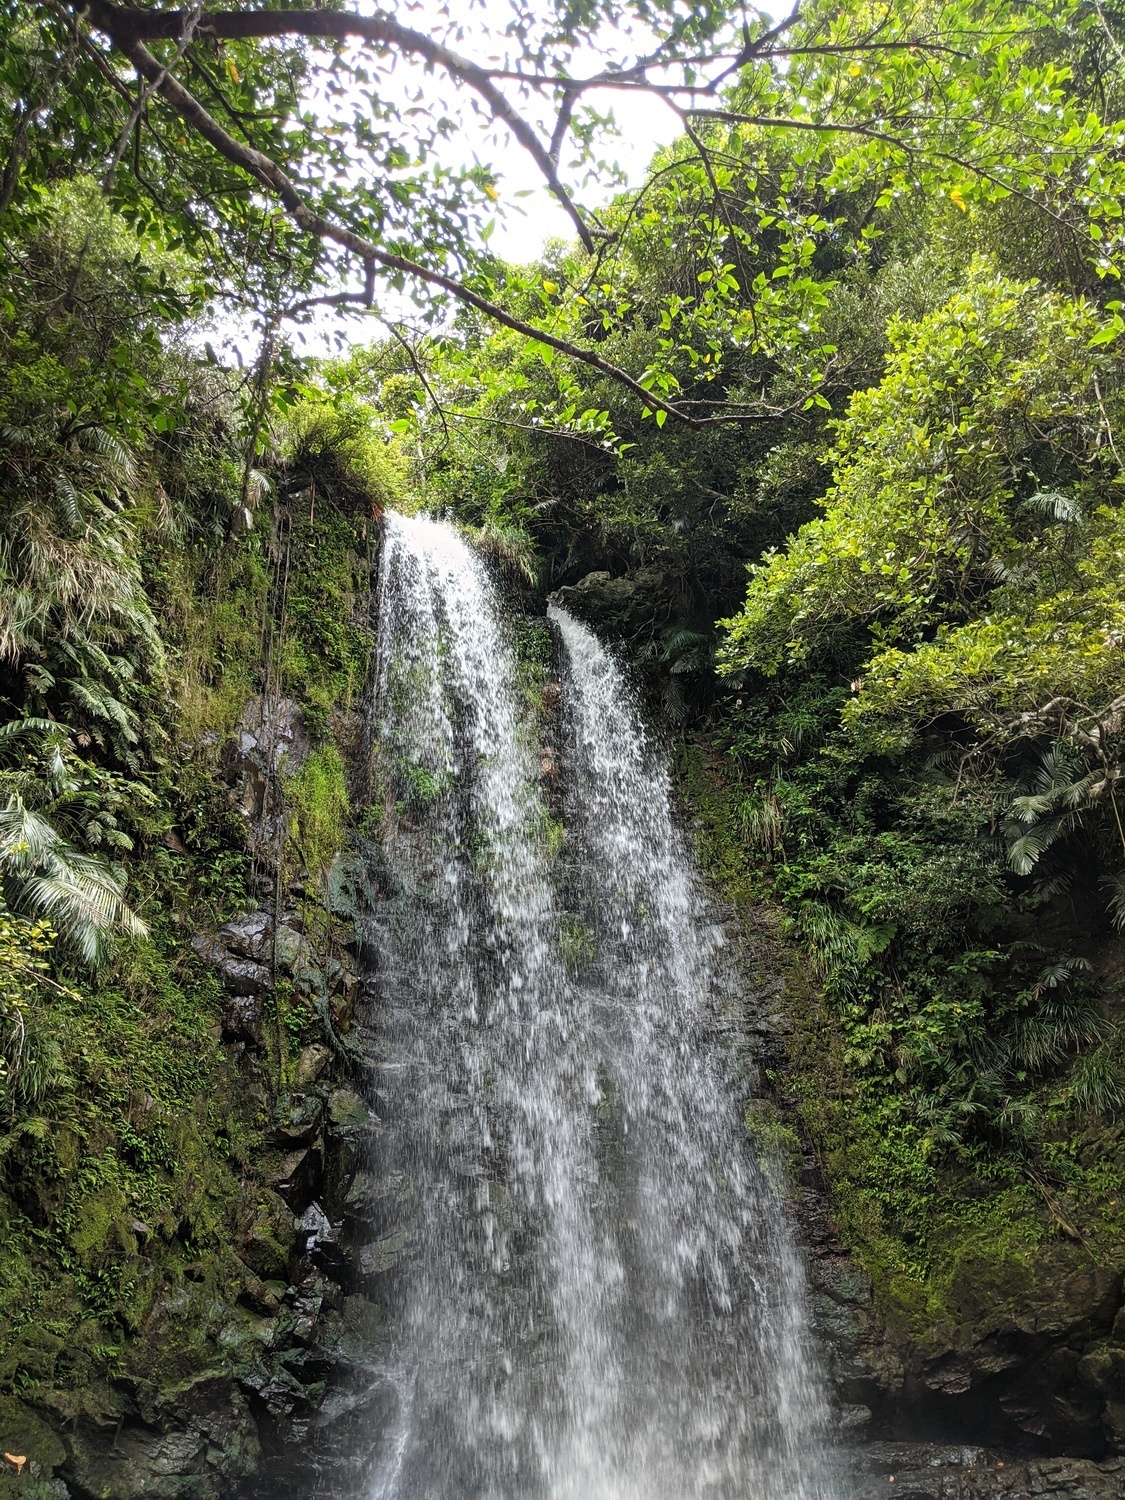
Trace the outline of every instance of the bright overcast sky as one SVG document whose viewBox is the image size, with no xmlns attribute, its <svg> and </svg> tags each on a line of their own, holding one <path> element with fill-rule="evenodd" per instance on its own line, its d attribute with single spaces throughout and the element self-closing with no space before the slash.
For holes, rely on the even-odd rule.
<svg viewBox="0 0 1125 1500">
<path fill-rule="evenodd" d="M 472 108 L 472 94 L 440 74 L 427 74 L 421 64 L 399 58 L 384 79 L 380 91 L 406 105 L 411 89 L 423 89 L 429 99 L 440 99 L 460 121 L 458 132 L 441 142 L 434 156 L 452 169 L 483 162 L 496 174 L 498 201 L 490 248 L 507 261 L 523 263 L 536 259 L 551 238 L 573 239 L 573 224 L 546 186 L 535 164 L 504 127 L 488 121 Z M 602 114 L 612 113 L 619 133 L 616 138 L 607 132 L 598 155 L 622 169 L 629 186 L 639 185 L 656 150 L 674 139 L 681 129 L 677 116 L 656 98 L 639 92 L 592 91 L 584 101 Z M 438 0 L 418 0 L 396 7 L 399 18 L 414 29 L 445 39 L 462 55 L 480 63 L 497 59 L 507 43 L 500 31 L 511 14 L 506 3 L 467 6 L 451 38 L 452 23 Z M 309 353 L 334 353 L 337 334 L 342 332 L 348 342 L 366 342 L 379 336 L 377 328 L 367 321 L 342 320 L 328 313 L 294 333 L 297 347 Z M 559 173 L 585 208 L 597 208 L 622 189 L 620 183 L 589 181 L 583 168 L 568 170 L 569 154 L 564 146 Z M 596 74 L 610 57 L 627 58 L 638 42 L 612 33 L 604 49 L 584 48 L 570 59 L 574 76 Z M 252 358 L 256 337 L 224 320 L 215 331 L 222 342 L 245 358 Z M 389 299 L 383 293 L 380 304 L 393 316 L 408 319 L 414 310 L 408 299 Z M 538 111 L 545 122 L 554 101 L 522 101 L 522 113 Z M 361 0 L 356 9 L 373 10 L 372 0 Z M 546 138 L 549 122 L 539 132 Z M 521 106 L 513 90 L 512 103 Z"/>
<path fill-rule="evenodd" d="M 481 160 L 493 166 L 497 173 L 500 204 L 491 246 L 505 260 L 521 263 L 536 259 L 549 238 L 575 239 L 574 227 L 563 208 L 545 186 L 536 166 L 504 128 L 485 130 L 482 123 L 476 144 L 468 134 L 450 143 L 450 161 L 472 162 L 474 149 Z M 683 127 L 667 106 L 651 95 L 605 91 L 588 95 L 587 102 L 602 112 L 612 112 L 620 133 L 617 139 L 606 138 L 603 155 L 625 171 L 629 186 L 639 186 L 657 148 L 672 142 Z M 599 207 L 621 188 L 614 184 L 579 183 L 564 174 L 564 181 L 573 182 L 576 198 L 587 208 Z M 521 190 L 530 196 L 516 197 Z M 561 159 L 565 174 L 566 156 Z"/>
<path fill-rule="evenodd" d="M 479 160 L 497 172 L 500 203 L 491 246 L 501 257 L 518 263 L 534 260 L 551 237 L 574 238 L 573 224 L 544 184 L 537 167 L 504 127 L 490 125 L 469 106 L 471 91 L 454 87 L 446 78 L 425 73 L 420 63 L 399 63 L 390 82 L 396 92 L 424 82 L 428 95 L 461 102 L 463 127 L 439 152 L 444 164 L 461 167 Z M 390 8 L 404 24 L 444 41 L 456 51 L 477 63 L 516 62 L 502 30 L 513 14 L 504 0 L 403 0 Z M 671 110 L 659 100 L 646 94 L 606 90 L 588 93 L 583 101 L 601 114 L 613 114 L 620 134 L 616 141 L 607 135 L 600 156 L 625 170 L 630 187 L 640 183 L 656 149 L 673 140 L 683 127 Z M 634 28 L 633 35 L 606 29 L 602 45 L 577 49 L 568 60 L 571 76 L 589 76 L 652 48 L 652 37 Z M 582 182 L 582 172 L 567 171 L 568 153 L 565 145 L 560 158 L 560 176 L 586 208 L 602 205 L 621 185 Z M 511 85 L 503 85 L 515 105 L 549 138 L 556 102 L 549 96 L 521 101 Z M 359 10 L 376 9 L 376 0 L 360 0 Z"/>
</svg>

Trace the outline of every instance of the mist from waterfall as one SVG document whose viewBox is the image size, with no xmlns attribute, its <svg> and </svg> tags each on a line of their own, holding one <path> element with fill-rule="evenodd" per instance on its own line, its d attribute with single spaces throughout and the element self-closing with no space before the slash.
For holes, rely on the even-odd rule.
<svg viewBox="0 0 1125 1500">
<path fill-rule="evenodd" d="M 379 788 L 372 810 L 372 882 L 378 892 L 364 939 L 371 960 L 373 1101 L 380 1123 L 374 1174 L 394 1210 L 376 1208 L 366 1266 L 386 1318 L 374 1380 L 373 1429 L 355 1495 L 363 1500 L 835 1500 L 825 1453 L 826 1408 L 809 1342 L 803 1272 L 782 1208 L 753 1156 L 741 1118 L 744 1088 L 735 1071 L 730 1018 L 717 1007 L 711 969 L 722 960 L 673 817 L 670 783 L 619 665 L 586 627 L 552 605 L 562 677 L 558 723 L 562 831 L 541 790 L 536 728 L 488 570 L 453 527 L 427 518 L 387 516 L 378 587 L 378 657 L 372 727 Z"/>
</svg>

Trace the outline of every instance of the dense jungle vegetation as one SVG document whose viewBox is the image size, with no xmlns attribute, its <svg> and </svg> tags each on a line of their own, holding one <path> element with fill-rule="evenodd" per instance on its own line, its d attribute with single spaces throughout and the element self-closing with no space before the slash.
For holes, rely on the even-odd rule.
<svg viewBox="0 0 1125 1500">
<path fill-rule="evenodd" d="M 491 73 L 390 17 L 362 21 L 333 6 L 232 12 L 9 3 L 0 9 L 0 801 L 0 1382 L 80 1384 L 111 1365 L 165 1283 L 224 1244 L 251 1125 L 220 1102 L 215 977 L 192 957 L 188 937 L 244 908 L 254 891 L 255 855 L 219 781 L 219 749 L 256 693 L 293 695 L 319 748 L 292 793 L 285 856 L 313 885 L 343 841 L 350 814 L 339 749 L 365 673 L 364 574 L 385 504 L 431 506 L 464 523 L 533 613 L 558 588 L 639 663 L 674 745 L 710 869 L 737 900 L 774 902 L 816 976 L 795 1040 L 794 1077 L 852 1242 L 890 1300 L 932 1328 L 960 1254 L 1003 1260 L 1056 1233 L 1118 1259 L 1125 1229 L 1125 1005 L 1125 664 L 1125 373 L 1121 292 L 1125 17 L 1094 3 L 808 6 L 783 23 L 726 7 L 514 7 Z M 568 69 L 577 44 L 629 17 L 641 19 L 666 72 L 607 63 L 602 82 L 665 89 L 684 125 L 640 187 L 589 213 L 563 185 L 599 160 L 602 120 Z M 441 166 L 456 83 L 510 129 L 566 204 L 576 233 L 524 267 L 491 256 L 486 231 L 504 183 L 490 166 Z M 336 358 L 304 355 L 299 330 L 322 316 L 348 317 Z M 297 1006 L 276 1016 L 278 1055 L 318 1034 L 319 1017 Z M 429 67 L 419 100 L 395 104 L 388 80 L 396 56 Z M 243 366 L 214 349 L 232 317 L 256 332 L 258 354 Z M 139 1271 L 138 1243 L 160 1239 L 159 1269 Z"/>
</svg>

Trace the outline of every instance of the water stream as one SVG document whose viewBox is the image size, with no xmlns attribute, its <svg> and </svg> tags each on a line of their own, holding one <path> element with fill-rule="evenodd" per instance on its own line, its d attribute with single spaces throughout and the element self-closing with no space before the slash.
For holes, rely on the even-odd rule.
<svg viewBox="0 0 1125 1500">
<path fill-rule="evenodd" d="M 453 528 L 430 519 L 387 517 L 379 586 L 379 655 L 373 727 L 379 771 L 377 899 L 365 945 L 375 956 L 372 1021 L 379 1132 L 376 1171 L 385 1193 L 367 1262 L 387 1314 L 372 1410 L 379 1414 L 356 1500 L 835 1500 L 825 1449 L 826 1408 L 809 1343 L 802 1269 L 782 1211 L 746 1141 L 730 1026 L 714 998 L 713 967 L 722 960 L 673 817 L 670 783 L 618 664 L 584 625 L 552 606 L 561 676 L 559 722 L 562 826 L 547 808 L 526 691 L 486 568 Z"/>
</svg>

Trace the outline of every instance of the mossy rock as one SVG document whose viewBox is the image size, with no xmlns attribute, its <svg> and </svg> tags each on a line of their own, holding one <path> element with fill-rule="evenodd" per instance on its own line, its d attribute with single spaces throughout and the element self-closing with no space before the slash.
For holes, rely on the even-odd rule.
<svg viewBox="0 0 1125 1500">
<path fill-rule="evenodd" d="M 329 1100 L 329 1116 L 334 1126 L 341 1129 L 363 1129 L 371 1125 L 371 1117 L 366 1104 L 356 1093 L 347 1089 L 339 1089 L 332 1093 Z"/>
<path fill-rule="evenodd" d="M 746 1103 L 744 1113 L 745 1127 L 753 1142 L 757 1159 L 770 1184 L 781 1197 L 792 1200 L 799 1196 L 802 1165 L 802 1148 L 798 1132 L 785 1121 L 776 1106 L 764 1098 L 753 1098 Z"/>
<path fill-rule="evenodd" d="M 0 1472 L 0 1500 L 70 1500 L 71 1493 L 62 1480 L 32 1473 L 28 1469 L 19 1475 L 4 1463 L 5 1472 Z"/>
<path fill-rule="evenodd" d="M 66 1450 L 60 1438 L 43 1419 L 15 1397 L 0 1395 L 0 1452 L 26 1456 L 29 1462 L 53 1470 L 66 1460 Z M 27 1493 L 26 1480 L 19 1480 L 21 1496 Z"/>
</svg>

